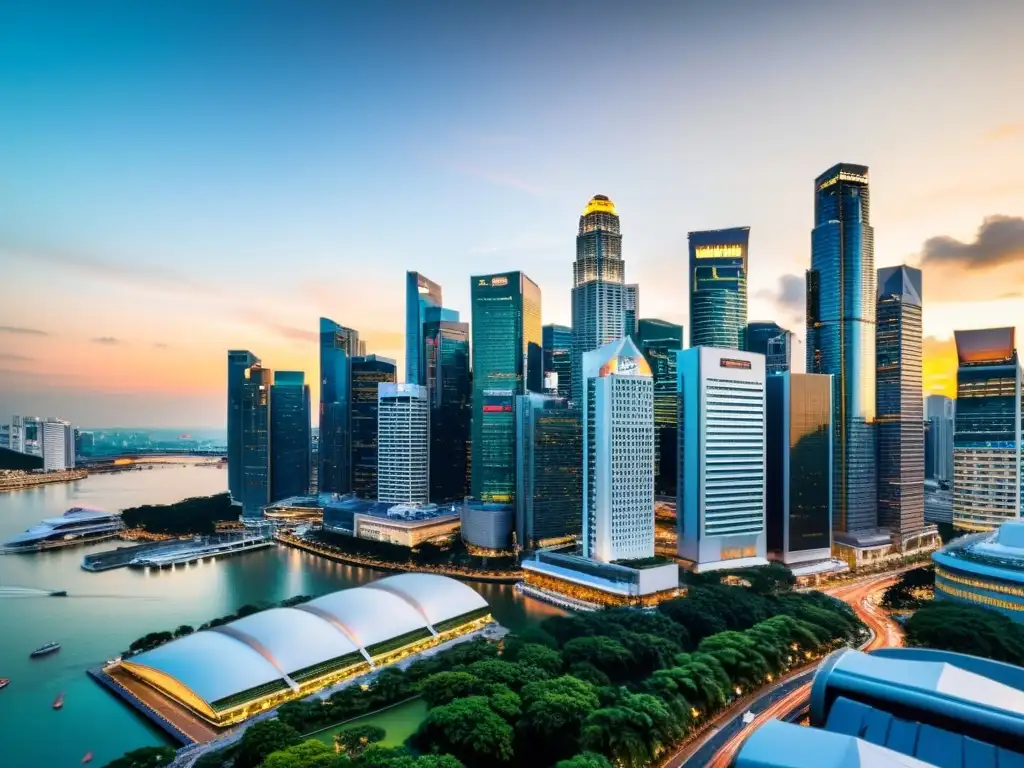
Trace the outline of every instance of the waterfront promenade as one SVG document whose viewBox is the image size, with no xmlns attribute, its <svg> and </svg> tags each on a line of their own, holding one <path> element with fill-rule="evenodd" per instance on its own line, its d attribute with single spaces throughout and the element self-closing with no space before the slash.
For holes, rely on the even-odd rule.
<svg viewBox="0 0 1024 768">
<path fill-rule="evenodd" d="M 26 489 L 49 484 L 70 482 L 83 479 L 88 476 L 88 471 L 84 469 L 67 470 L 50 472 L 30 472 L 18 470 L 10 470 L 0 471 L 0 492 L 12 491 Z"/>
</svg>

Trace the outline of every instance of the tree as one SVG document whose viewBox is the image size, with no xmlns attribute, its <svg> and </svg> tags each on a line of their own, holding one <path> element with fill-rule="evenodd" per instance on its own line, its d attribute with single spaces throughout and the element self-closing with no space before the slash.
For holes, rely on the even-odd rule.
<svg viewBox="0 0 1024 768">
<path fill-rule="evenodd" d="M 624 680 L 628 675 L 633 659 L 632 654 L 619 642 L 609 637 L 601 636 L 588 636 L 573 639 L 567 642 L 562 649 L 563 656 L 570 665 L 581 663 L 589 663 L 607 675 L 612 680 Z"/>
<path fill-rule="evenodd" d="M 472 675 L 485 682 L 503 684 L 516 691 L 529 683 L 549 678 L 548 673 L 538 667 L 496 659 L 487 659 L 471 663 L 466 670 Z"/>
<path fill-rule="evenodd" d="M 469 768 L 484 768 L 495 763 L 508 763 L 513 757 L 513 731 L 511 726 L 490 708 L 487 698 L 480 696 L 471 696 L 431 709 L 412 740 L 420 750 L 451 754 Z"/>
<path fill-rule="evenodd" d="M 454 700 L 483 693 L 482 681 L 472 674 L 462 671 L 452 671 L 450 672 L 439 672 L 422 680 L 419 685 L 419 689 L 423 698 L 431 708 L 447 704 Z"/>
<path fill-rule="evenodd" d="M 174 638 L 178 638 L 186 636 L 191 634 L 195 631 L 190 625 L 186 625 L 182 624 L 173 632 Z"/>
<path fill-rule="evenodd" d="M 522 689 L 523 713 L 516 726 L 518 741 L 523 747 L 522 753 L 534 756 L 539 764 L 550 764 L 562 757 L 568 757 L 578 750 L 580 730 L 589 713 L 600 706 L 596 687 L 574 677 L 564 676 L 555 679 L 529 684 Z"/>
<path fill-rule="evenodd" d="M 333 738 L 337 751 L 354 758 L 359 756 L 371 745 L 383 740 L 386 735 L 385 729 L 372 725 L 361 725 L 342 730 Z"/>
<path fill-rule="evenodd" d="M 1000 613 L 985 608 L 939 600 L 925 605 L 914 613 L 905 625 L 907 645 L 945 650 L 992 659 L 1024 667 L 1024 627 Z"/>
<path fill-rule="evenodd" d="M 521 700 L 519 696 L 505 685 L 496 684 L 488 697 L 488 703 L 492 710 L 512 724 L 516 722 L 521 714 Z"/>
<path fill-rule="evenodd" d="M 650 716 L 625 707 L 616 707 L 596 710 L 588 718 L 582 730 L 581 741 L 584 750 L 603 754 L 611 758 L 614 762 L 627 768 L 638 768 L 649 765 L 653 760 L 648 741 L 653 725 Z"/>
<path fill-rule="evenodd" d="M 239 750 L 235 762 L 235 768 L 256 768 L 261 765 L 268 755 L 274 752 L 284 750 L 297 744 L 301 741 L 299 732 L 294 728 L 276 719 L 271 719 L 256 723 L 245 730 L 239 745 Z"/>
<path fill-rule="evenodd" d="M 517 646 L 512 652 L 506 652 L 505 657 L 514 662 L 538 668 L 553 676 L 559 674 L 563 667 L 563 661 L 560 653 L 552 648 L 541 644 L 533 643 L 527 643 Z"/>
<path fill-rule="evenodd" d="M 569 759 L 560 761 L 556 764 L 556 768 L 613 768 L 612 764 L 602 755 L 594 752 L 583 752 Z"/>
<path fill-rule="evenodd" d="M 335 768 L 338 764 L 338 757 L 332 748 L 316 739 L 310 739 L 285 749 L 273 752 L 266 757 L 262 764 L 262 768 Z"/>
<path fill-rule="evenodd" d="M 726 630 L 725 622 L 717 614 L 703 611 L 697 602 L 688 597 L 664 601 L 659 605 L 658 610 L 671 620 L 678 623 L 687 630 L 692 643 L 698 643 L 704 638 Z"/>
<path fill-rule="evenodd" d="M 150 746 L 131 751 L 107 764 L 106 768 L 162 768 L 170 763 L 175 758 L 175 750 L 167 746 L 155 747 Z"/>
</svg>

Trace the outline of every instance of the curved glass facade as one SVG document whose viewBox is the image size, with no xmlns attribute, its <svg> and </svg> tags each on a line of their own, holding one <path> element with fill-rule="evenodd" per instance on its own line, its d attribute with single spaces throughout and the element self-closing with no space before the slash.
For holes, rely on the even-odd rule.
<svg viewBox="0 0 1024 768">
<path fill-rule="evenodd" d="M 703 346 L 724 349 L 743 349 L 745 345 L 745 333 L 747 322 L 747 265 L 749 238 L 749 226 L 727 229 L 689 233 L 690 287 L 690 347 Z"/>
</svg>

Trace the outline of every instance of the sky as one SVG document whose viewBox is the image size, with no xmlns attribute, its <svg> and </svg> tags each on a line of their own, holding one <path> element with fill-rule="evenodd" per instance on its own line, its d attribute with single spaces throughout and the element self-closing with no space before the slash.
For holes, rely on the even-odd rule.
<svg viewBox="0 0 1024 768">
<path fill-rule="evenodd" d="M 445 303 L 468 317 L 470 275 L 521 268 L 541 286 L 543 322 L 568 323 L 577 219 L 592 194 L 608 194 L 621 216 L 627 281 L 640 284 L 640 315 L 688 324 L 687 231 L 750 225 L 750 320 L 774 320 L 796 332 L 795 369 L 803 370 L 803 275 L 809 265 L 814 177 L 839 161 L 869 165 L 877 267 L 909 263 L 924 268 L 925 391 L 954 394 L 954 329 L 1018 324 L 1024 300 L 1024 2 L 935 0 L 644 2 L 463 1 L 370 3 L 186 0 L 138 2 L 7 0 L 0 7 L 0 422 L 15 413 L 61 416 L 83 426 L 224 427 L 227 349 L 250 349 L 270 368 L 304 370 L 318 398 L 316 332 L 320 315 L 358 329 L 372 351 L 403 362 L 404 271 L 418 270 L 443 286 Z"/>
</svg>

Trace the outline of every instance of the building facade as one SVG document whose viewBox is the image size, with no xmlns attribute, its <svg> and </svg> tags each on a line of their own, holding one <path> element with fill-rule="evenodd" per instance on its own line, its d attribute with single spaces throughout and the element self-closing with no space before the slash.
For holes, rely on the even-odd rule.
<svg viewBox="0 0 1024 768">
<path fill-rule="evenodd" d="M 59 419 L 51 418 L 46 418 L 39 423 L 39 437 L 44 471 L 59 471 L 74 468 L 73 445 L 73 429 L 70 423 Z"/>
<path fill-rule="evenodd" d="M 943 483 L 951 483 L 953 478 L 954 426 L 956 401 L 944 395 L 930 395 L 925 398 L 926 438 L 926 478 Z"/>
<path fill-rule="evenodd" d="M 1021 518 L 1021 368 L 1015 344 L 1015 328 L 955 331 L 958 361 L 953 467 L 953 524 L 958 529 L 972 531 L 989 531 L 1006 521 Z"/>
<path fill-rule="evenodd" d="M 773 322 L 754 322 L 747 325 L 745 332 L 745 350 L 765 355 L 766 361 L 766 375 L 773 375 L 787 372 L 791 370 L 792 333 Z"/>
<path fill-rule="evenodd" d="M 438 308 L 442 306 L 442 287 L 418 272 L 406 271 L 406 331 L 405 346 L 406 350 L 405 369 L 405 379 L 407 383 L 426 385 L 426 366 L 423 358 L 424 342 L 424 325 L 427 320 L 427 311 L 431 308 Z M 365 349 L 361 349 L 357 354 L 365 356 Z"/>
<path fill-rule="evenodd" d="M 767 564 L 765 512 L 766 470 L 765 364 L 763 355 L 731 349 L 696 347 L 677 353 L 680 406 L 677 512 L 679 556 L 692 563 L 696 572 Z"/>
<path fill-rule="evenodd" d="M 624 335 L 633 337 L 635 342 L 638 329 L 639 311 L 639 284 L 626 284 L 624 287 L 624 316 L 623 327 Z"/>
<path fill-rule="evenodd" d="M 352 359 L 351 404 L 350 424 L 351 444 L 352 491 L 363 498 L 373 499 L 378 497 L 378 384 L 396 382 L 397 368 L 395 360 L 372 354 Z"/>
<path fill-rule="evenodd" d="M 571 300 L 573 343 L 572 348 L 572 401 L 581 402 L 584 383 L 582 376 L 583 355 L 623 336 L 626 304 L 625 269 L 622 253 L 622 239 L 619 216 L 613 202 L 603 195 L 595 195 L 589 202 L 580 218 L 576 243 L 576 259 L 573 266 L 573 285 Z"/>
<path fill-rule="evenodd" d="M 539 287 L 522 272 L 471 277 L 473 388 L 471 483 L 471 495 L 484 503 L 514 504 L 515 482 L 514 420 L 513 415 L 514 397 L 529 391 L 540 392 L 542 385 L 542 342 Z"/>
<path fill-rule="evenodd" d="M 469 324 L 459 322 L 456 312 L 454 320 L 428 320 L 424 327 L 425 339 L 424 347 L 430 408 L 430 499 L 438 503 L 462 499 L 469 494 L 467 455 L 470 443 L 471 401 L 472 396 L 470 370 Z"/>
<path fill-rule="evenodd" d="M 766 375 L 766 510 L 767 548 L 770 556 L 787 564 L 795 564 L 831 558 L 832 534 L 832 384 L 830 376 L 818 374 L 786 374 Z"/>
<path fill-rule="evenodd" d="M 935 571 L 935 598 L 975 605 L 999 612 L 1017 622 L 1024 623 L 1024 522 L 1015 520 L 1002 524 L 994 531 L 957 538 L 932 555 Z"/>
<path fill-rule="evenodd" d="M 563 398 L 570 398 L 572 394 L 572 329 L 566 326 L 551 324 L 542 326 L 542 336 L 544 375 L 545 381 L 544 391 L 548 394 L 553 394 Z M 548 387 L 548 381 L 553 381 L 554 386 Z"/>
<path fill-rule="evenodd" d="M 905 266 L 877 270 L 876 344 L 876 411 L 878 523 L 902 541 L 924 529 L 924 485 L 925 473 L 924 418 L 922 366 L 922 279 L 920 270 Z"/>
<path fill-rule="evenodd" d="M 311 478 L 311 417 L 310 388 L 305 382 L 305 374 L 300 371 L 275 371 L 270 392 L 270 461 L 271 471 L 270 498 L 271 502 L 295 496 L 301 496 L 309 493 Z"/>
<path fill-rule="evenodd" d="M 806 372 L 832 375 L 834 388 L 833 513 L 834 532 L 854 541 L 856 532 L 877 530 L 877 483 L 874 422 L 876 413 L 875 390 L 875 337 L 876 301 L 873 229 L 871 225 L 868 167 L 843 163 L 832 167 L 815 180 L 815 225 L 812 235 L 811 269 L 807 273 L 807 317 Z"/>
<path fill-rule="evenodd" d="M 233 503 L 240 504 L 243 492 L 243 468 L 241 456 L 242 448 L 242 421 L 241 417 L 242 395 L 246 372 L 251 366 L 260 364 L 260 359 L 248 350 L 230 350 L 228 356 L 227 387 L 228 385 L 227 400 L 228 405 L 227 420 L 228 489 Z"/>
<path fill-rule="evenodd" d="M 739 350 L 744 347 L 747 322 L 748 262 L 749 226 L 719 230 L 690 232 L 688 236 L 690 268 L 690 347 L 702 346 Z"/>
<path fill-rule="evenodd" d="M 378 427 L 376 489 L 376 498 L 382 502 L 409 504 L 427 504 L 429 496 L 430 407 L 427 387 L 413 384 L 379 383 L 378 388 Z"/>
<path fill-rule="evenodd" d="M 674 496 L 677 489 L 678 417 L 677 364 L 676 353 L 683 348 L 683 326 L 658 319 L 640 319 L 638 323 L 636 343 L 651 369 L 654 383 L 655 461 L 655 489 L 657 494 Z"/>
<path fill-rule="evenodd" d="M 583 360 L 584 387 L 581 407 L 583 423 L 583 557 L 604 562 L 650 558 L 654 555 L 654 391 L 650 368 L 631 338 L 625 337 L 585 353 Z"/>
<path fill-rule="evenodd" d="M 335 493 L 349 493 L 352 489 L 351 444 L 350 414 L 351 408 L 352 358 L 357 357 L 360 346 L 358 332 L 326 318 L 320 318 L 320 340 L 319 355 L 321 388 L 320 393 L 318 458 L 318 490 Z"/>
<path fill-rule="evenodd" d="M 472 498 L 468 498 L 463 501 L 460 515 L 462 540 L 469 545 L 487 551 L 503 552 L 512 549 L 516 514 L 516 507 L 510 504 L 482 502 Z"/>
<path fill-rule="evenodd" d="M 270 403 L 272 384 L 272 370 L 254 364 L 246 370 L 242 390 L 241 414 L 242 426 L 242 486 L 241 503 L 243 520 L 256 520 L 262 518 L 262 509 L 271 502 L 271 460 Z"/>
<path fill-rule="evenodd" d="M 516 532 L 518 545 L 529 550 L 549 546 L 579 536 L 582 528 L 582 427 L 579 409 L 575 408 L 564 398 L 529 393 L 518 397 L 515 405 L 517 480 L 516 505 Z"/>
</svg>

